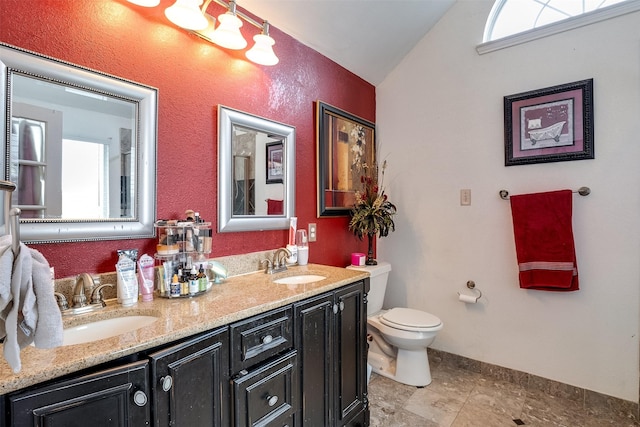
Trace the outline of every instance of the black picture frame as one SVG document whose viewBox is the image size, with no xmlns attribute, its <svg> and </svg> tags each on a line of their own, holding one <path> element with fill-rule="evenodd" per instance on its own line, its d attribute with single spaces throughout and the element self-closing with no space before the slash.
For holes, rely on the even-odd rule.
<svg viewBox="0 0 640 427">
<path fill-rule="evenodd" d="M 594 158 L 593 78 L 526 92 L 504 97 L 505 143 L 505 166 L 590 159 Z"/>
<path fill-rule="evenodd" d="M 283 158 L 284 153 L 283 150 L 283 142 L 279 141 L 266 144 L 266 169 L 266 184 L 283 183 L 284 174 L 283 165 L 284 167 Z"/>
<path fill-rule="evenodd" d="M 342 110 L 321 101 L 316 101 L 317 177 L 318 217 L 348 216 L 355 202 L 355 193 L 360 185 L 359 177 L 354 176 L 352 165 L 361 162 L 373 165 L 375 161 L 375 124 Z"/>
</svg>

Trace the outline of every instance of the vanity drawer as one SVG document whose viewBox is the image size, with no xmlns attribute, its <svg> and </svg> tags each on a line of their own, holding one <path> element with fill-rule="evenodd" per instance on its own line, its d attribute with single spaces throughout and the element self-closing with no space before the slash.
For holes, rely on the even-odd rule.
<svg viewBox="0 0 640 427">
<path fill-rule="evenodd" d="M 254 365 L 293 347 L 292 334 L 292 307 L 289 306 L 265 313 L 231 325 L 231 372 L 236 373 L 249 368 Z"/>
<path fill-rule="evenodd" d="M 234 426 L 238 427 L 251 426 L 293 426 L 293 419 L 298 404 L 297 391 L 297 354 L 295 350 L 262 365 L 247 373 L 233 379 L 233 402 Z"/>
</svg>

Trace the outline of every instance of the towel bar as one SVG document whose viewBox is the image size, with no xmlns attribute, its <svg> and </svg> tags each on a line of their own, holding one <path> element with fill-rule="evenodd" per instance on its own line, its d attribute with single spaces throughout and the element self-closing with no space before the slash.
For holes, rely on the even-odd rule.
<svg viewBox="0 0 640 427">
<path fill-rule="evenodd" d="M 582 196 L 586 196 L 590 194 L 591 192 L 590 188 L 588 187 L 583 187 L 585 186 L 581 187 L 576 191 L 572 191 L 572 193 L 577 193 Z M 508 191 L 503 189 L 499 191 L 499 195 L 501 199 L 506 200 L 510 199 L 509 198 L 509 193 Z"/>
<path fill-rule="evenodd" d="M 11 208 L 11 199 L 12 193 L 16 188 L 16 184 L 12 182 L 0 180 L 0 190 L 5 191 L 4 208 L 5 234 L 12 234 L 12 251 L 17 254 L 20 244 L 19 221 L 19 216 L 21 212 L 19 208 Z"/>
</svg>

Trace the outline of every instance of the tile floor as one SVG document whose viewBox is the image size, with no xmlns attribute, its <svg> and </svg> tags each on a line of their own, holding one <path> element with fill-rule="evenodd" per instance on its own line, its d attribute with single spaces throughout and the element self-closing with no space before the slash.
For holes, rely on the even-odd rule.
<svg viewBox="0 0 640 427">
<path fill-rule="evenodd" d="M 625 427 L 636 427 L 640 424 L 616 414 L 590 414 L 578 401 L 548 396 L 539 391 L 529 390 L 521 385 L 490 378 L 471 371 L 450 366 L 444 363 L 431 363 L 433 381 L 428 387 L 418 388 L 394 382 L 380 375 L 372 374 L 369 386 L 369 397 L 371 412 L 371 427 L 512 427 L 519 425 L 541 427 L 553 426 L 580 427 L 602 427 L 606 426 Z"/>
</svg>

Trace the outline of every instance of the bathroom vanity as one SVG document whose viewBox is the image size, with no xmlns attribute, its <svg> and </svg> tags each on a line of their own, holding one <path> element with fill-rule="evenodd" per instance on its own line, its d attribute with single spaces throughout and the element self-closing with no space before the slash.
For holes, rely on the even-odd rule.
<svg viewBox="0 0 640 427">
<path fill-rule="evenodd" d="M 154 323 L 131 332 L 98 341 L 47 350 L 28 348 L 21 353 L 23 370 L 15 376 L 4 361 L 0 364 L 1 426 L 27 425 L 156 426 L 368 426 L 369 416 L 366 383 L 366 295 L 370 286 L 367 273 L 319 265 L 308 265 L 272 275 L 260 272 L 231 278 L 200 297 L 176 300 L 159 299 L 127 309 L 113 305 L 92 316 L 106 318 L 125 315 L 152 315 L 159 318 Z M 307 274 L 319 275 L 327 278 L 311 283 L 294 285 L 275 284 L 277 278 Z"/>
</svg>

